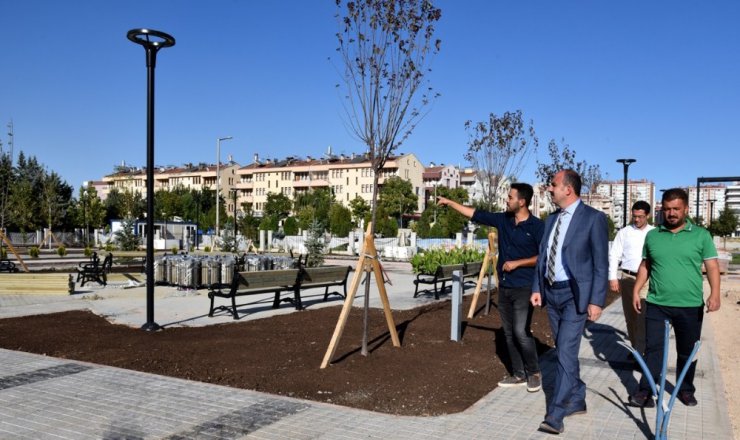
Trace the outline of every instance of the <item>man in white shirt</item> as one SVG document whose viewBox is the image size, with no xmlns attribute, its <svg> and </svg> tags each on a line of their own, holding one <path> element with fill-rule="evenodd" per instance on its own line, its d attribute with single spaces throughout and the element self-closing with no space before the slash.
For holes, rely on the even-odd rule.
<svg viewBox="0 0 740 440">
<path fill-rule="evenodd" d="M 609 281 L 610 289 L 621 294 L 628 335 L 631 345 L 641 354 L 645 354 L 645 315 L 636 313 L 632 304 L 632 294 L 635 283 L 637 272 L 642 261 L 642 253 L 646 234 L 655 227 L 648 224 L 648 217 L 651 209 L 650 204 L 644 201 L 637 201 L 632 207 L 631 213 L 632 217 L 632 223 L 621 229 L 617 234 L 612 244 L 609 254 Z M 640 294 L 642 304 L 644 308 L 647 289 L 642 289 Z"/>
</svg>

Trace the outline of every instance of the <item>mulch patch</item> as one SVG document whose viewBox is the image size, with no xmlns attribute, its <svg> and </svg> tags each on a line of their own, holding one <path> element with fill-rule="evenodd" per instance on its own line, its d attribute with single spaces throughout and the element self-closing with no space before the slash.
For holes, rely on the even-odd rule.
<svg viewBox="0 0 740 440">
<path fill-rule="evenodd" d="M 393 312 L 402 347 L 393 347 L 382 310 L 370 309 L 369 356 L 360 354 L 363 318 L 361 309 L 353 308 L 331 365 L 323 370 L 319 368 L 336 325 L 341 307 L 322 308 L 255 320 L 199 327 L 178 327 L 152 333 L 121 325 L 115 325 L 88 311 L 75 311 L 4 319 L 0 320 L 0 347 L 198 381 L 400 415 L 438 415 L 462 411 L 490 392 L 507 373 L 505 365 L 509 363 L 499 317 L 494 306 L 488 316 L 479 314 L 466 325 L 462 342 L 450 341 L 450 301 L 443 301 L 415 309 Z M 535 309 L 531 327 L 541 355 L 554 345 L 545 309 Z M 467 313 L 470 298 L 466 296 L 463 311 Z M 617 296 L 609 294 L 610 303 Z"/>
</svg>

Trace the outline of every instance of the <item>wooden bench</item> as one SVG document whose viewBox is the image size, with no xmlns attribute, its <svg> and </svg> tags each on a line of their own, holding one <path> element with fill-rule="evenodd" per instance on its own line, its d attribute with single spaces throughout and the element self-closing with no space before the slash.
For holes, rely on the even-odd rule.
<svg viewBox="0 0 740 440">
<path fill-rule="evenodd" d="M 347 290 L 346 286 L 349 273 L 352 269 L 350 266 L 324 266 L 322 267 L 305 267 L 301 273 L 300 284 L 300 290 L 314 288 L 325 287 L 323 302 L 326 301 L 330 293 L 346 298 Z M 329 292 L 329 287 L 334 286 L 343 286 L 343 293 L 335 292 Z"/>
<path fill-rule="evenodd" d="M 146 269 L 146 251 L 116 251 L 114 257 L 113 266 L 111 267 L 111 271 L 120 272 L 136 272 L 143 273 Z"/>
<path fill-rule="evenodd" d="M 462 271 L 463 275 L 463 283 L 465 283 L 465 279 L 473 277 L 477 279 L 483 263 L 477 262 L 472 263 L 445 265 L 438 266 L 434 274 L 418 274 L 417 279 L 413 281 L 415 285 L 414 299 L 418 296 L 420 284 L 428 284 L 434 286 L 434 293 L 435 299 L 439 299 L 439 291 L 444 292 L 447 282 L 452 281 L 453 272 L 458 271 Z M 440 291 L 438 289 L 438 283 L 442 283 Z"/>
<path fill-rule="evenodd" d="M 79 264 L 77 270 L 77 282 L 81 282 L 80 286 L 82 287 L 87 281 L 95 281 L 104 286 L 107 285 L 107 275 L 111 270 L 113 258 L 112 254 L 108 254 L 101 264 L 100 260 L 94 252 L 90 262 L 84 263 L 85 262 Z"/>
<path fill-rule="evenodd" d="M 69 273 L 2 273 L 0 276 L 0 294 L 19 294 L 66 295 L 74 293 L 75 285 L 73 274 Z"/>
<path fill-rule="evenodd" d="M 283 291 L 293 291 L 293 298 L 282 300 L 293 302 L 297 311 L 303 308 L 300 295 L 300 269 L 284 269 L 282 270 L 275 270 L 248 272 L 235 272 L 232 282 L 228 284 L 214 284 L 207 293 L 210 300 L 210 310 L 208 316 L 212 317 L 215 309 L 230 311 L 235 319 L 239 319 L 236 302 L 236 296 L 249 295 L 274 292 L 273 308 L 278 308 L 281 302 L 280 295 Z M 214 307 L 214 301 L 216 297 L 231 299 L 231 306 L 224 306 Z"/>
</svg>

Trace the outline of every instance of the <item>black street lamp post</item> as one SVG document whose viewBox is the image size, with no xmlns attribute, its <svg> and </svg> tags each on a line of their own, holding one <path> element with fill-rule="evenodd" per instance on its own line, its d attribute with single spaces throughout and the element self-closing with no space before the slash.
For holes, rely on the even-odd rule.
<svg viewBox="0 0 740 440">
<path fill-rule="evenodd" d="M 627 223 L 627 213 L 628 209 L 629 209 L 627 205 L 628 201 L 628 169 L 630 164 L 636 162 L 636 159 L 617 159 L 616 161 L 623 164 L 624 176 L 624 188 L 623 211 L 623 227 L 626 227 Z"/>
<path fill-rule="evenodd" d="M 154 218 L 154 95 L 156 56 L 159 49 L 174 46 L 176 40 L 166 33 L 149 29 L 132 29 L 127 34 L 127 38 L 131 41 L 144 47 L 146 54 L 147 78 L 147 166 L 146 170 L 147 180 L 147 211 L 146 256 L 147 298 L 147 321 L 141 328 L 147 331 L 155 331 L 162 328 L 154 320 L 154 272 L 153 268 L 154 254 L 153 244 Z"/>
</svg>

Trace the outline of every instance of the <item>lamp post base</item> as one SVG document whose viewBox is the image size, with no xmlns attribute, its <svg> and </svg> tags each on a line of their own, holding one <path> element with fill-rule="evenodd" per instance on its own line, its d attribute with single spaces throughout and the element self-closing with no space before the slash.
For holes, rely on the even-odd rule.
<svg viewBox="0 0 740 440">
<path fill-rule="evenodd" d="M 143 330 L 149 332 L 159 331 L 160 330 L 164 328 L 160 326 L 160 325 L 154 322 L 148 322 L 141 326 L 142 331 Z"/>
</svg>

